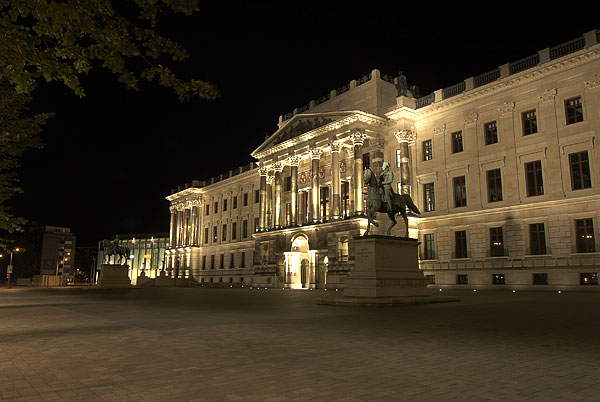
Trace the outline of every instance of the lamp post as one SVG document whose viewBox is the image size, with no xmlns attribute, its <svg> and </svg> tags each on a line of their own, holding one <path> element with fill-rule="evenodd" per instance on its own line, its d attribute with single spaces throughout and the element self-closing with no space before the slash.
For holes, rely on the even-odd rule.
<svg viewBox="0 0 600 402">
<path fill-rule="evenodd" d="M 16 249 L 11 249 L 10 254 L 10 261 L 8 266 L 7 267 L 7 281 L 6 286 L 7 288 L 11 288 L 10 281 L 10 279 L 13 267 L 12 262 L 13 258 L 13 254 L 14 252 L 18 252 L 21 250 L 18 248 L 14 248 Z M 2 257 L 1 253 L 0 256 L 1 257 Z"/>
</svg>

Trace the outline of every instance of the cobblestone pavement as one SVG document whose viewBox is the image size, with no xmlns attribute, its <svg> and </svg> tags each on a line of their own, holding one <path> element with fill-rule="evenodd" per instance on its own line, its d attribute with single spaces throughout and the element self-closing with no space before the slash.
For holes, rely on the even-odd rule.
<svg viewBox="0 0 600 402">
<path fill-rule="evenodd" d="M 453 401 L 600 401 L 600 357 L 598 351 L 600 293 L 516 292 L 443 292 L 462 297 L 459 303 L 450 303 L 388 307 L 348 307 L 316 305 L 316 299 L 333 292 L 279 290 L 183 288 L 150 288 L 123 290 L 71 289 L 0 289 L 0 400 L 9 401 Z"/>
</svg>

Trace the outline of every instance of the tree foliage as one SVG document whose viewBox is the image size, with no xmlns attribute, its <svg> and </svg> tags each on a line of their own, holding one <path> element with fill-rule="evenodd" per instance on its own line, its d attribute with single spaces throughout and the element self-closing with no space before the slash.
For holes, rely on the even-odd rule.
<svg viewBox="0 0 600 402">
<path fill-rule="evenodd" d="M 197 0 L 142 0 L 114 1 L 116 7 L 135 7 L 138 12 L 137 18 L 125 18 L 109 0 L 0 0 L 0 76 L 14 85 L 19 93 L 31 93 L 39 80 L 62 82 L 80 96 L 86 96 L 80 80 L 82 75 L 88 73 L 97 62 L 118 76 L 119 81 L 131 89 L 139 90 L 140 80 L 158 81 L 161 85 L 172 88 L 182 102 L 194 96 L 204 99 L 215 99 L 219 92 L 213 84 L 197 79 L 184 80 L 176 76 L 171 69 L 163 65 L 170 60 L 180 62 L 189 56 L 179 44 L 160 35 L 156 29 L 158 14 L 167 10 L 188 15 L 198 10 Z"/>
<path fill-rule="evenodd" d="M 42 142 L 39 136 L 43 126 L 53 114 L 47 113 L 27 115 L 27 105 L 30 100 L 30 96 L 23 94 L 18 94 L 13 86 L 4 81 L 0 81 L 0 233 L 5 232 L 12 233 L 20 230 L 25 221 L 24 219 L 15 217 L 10 211 L 7 201 L 22 191 L 18 186 L 17 170 L 21 156 L 28 148 L 42 148 Z M 0 236 L 0 248 L 7 248 L 6 240 Z"/>
</svg>

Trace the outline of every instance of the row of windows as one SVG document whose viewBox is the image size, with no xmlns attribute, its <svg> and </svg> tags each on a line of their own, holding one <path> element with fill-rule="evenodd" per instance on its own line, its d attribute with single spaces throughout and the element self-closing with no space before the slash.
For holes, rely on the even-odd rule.
<svg viewBox="0 0 600 402">
<path fill-rule="evenodd" d="M 231 222 L 231 233 L 228 232 L 228 224 L 222 224 L 221 237 L 221 241 L 228 241 L 228 234 L 230 240 L 237 240 L 238 232 L 238 226 L 236 221 Z M 246 239 L 249 237 L 248 226 L 248 220 L 243 220 L 241 227 L 241 239 Z M 212 234 L 212 243 L 217 243 L 219 239 L 218 236 L 218 226 L 214 224 Z M 210 239 L 209 234 L 209 227 L 204 227 L 204 244 L 208 244 Z M 254 232 L 258 231 L 259 227 L 259 219 L 258 217 L 254 219 Z"/>
<path fill-rule="evenodd" d="M 571 177 L 571 186 L 572 190 L 586 189 L 591 187 L 591 179 L 589 159 L 587 151 L 569 154 L 569 162 Z M 543 195 L 544 191 L 542 168 L 541 160 L 524 163 L 525 173 L 525 184 L 527 197 Z M 486 170 L 486 175 L 488 194 L 488 202 L 503 201 L 501 169 Z M 454 207 L 463 207 L 467 205 L 466 179 L 464 175 L 453 178 Z M 424 211 L 430 212 L 435 210 L 435 190 L 434 183 L 425 183 L 423 186 Z"/>
<path fill-rule="evenodd" d="M 565 113 L 567 125 L 583 121 L 583 111 L 581 97 L 576 97 L 565 101 Z M 535 109 L 526 111 L 521 114 L 522 128 L 524 136 L 534 134 L 538 132 L 538 126 L 537 111 Z M 485 145 L 490 145 L 498 142 L 498 133 L 496 120 L 490 122 L 484 123 L 483 128 Z M 453 154 L 463 152 L 464 148 L 462 131 L 458 131 L 450 133 L 451 149 Z M 433 159 L 432 139 L 422 141 L 422 160 L 427 161 Z"/>
<path fill-rule="evenodd" d="M 580 253 L 596 252 L 594 237 L 593 218 L 575 220 L 576 251 Z M 542 255 L 547 254 L 545 223 L 534 223 L 529 225 L 529 255 Z M 507 255 L 504 245 L 503 227 L 493 227 L 489 229 L 489 246 L 490 256 L 494 257 L 498 257 Z M 454 232 L 454 251 L 453 258 L 469 258 L 467 243 L 467 232 L 464 230 Z M 435 234 L 429 233 L 423 235 L 423 252 L 421 258 L 425 260 L 436 259 L 435 244 Z"/>
<path fill-rule="evenodd" d="M 580 285 L 598 285 L 598 272 L 579 273 Z M 548 273 L 533 273 L 531 279 L 531 284 L 536 285 L 548 285 Z M 491 275 L 490 285 L 506 285 L 506 275 L 503 273 L 495 273 Z M 468 274 L 456 274 L 456 285 L 468 285 L 469 281 Z M 435 275 L 426 275 L 429 284 L 436 284 Z"/>
<path fill-rule="evenodd" d="M 208 256 L 203 254 L 202 259 L 202 264 L 201 269 L 203 270 L 216 268 L 216 255 L 212 255 Z M 235 253 L 230 253 L 229 264 L 228 269 L 241 268 L 246 268 L 246 253 L 241 251 L 241 255 L 238 268 L 234 266 L 235 262 Z M 218 269 L 225 269 L 225 254 L 220 254 L 219 265 Z"/>
<path fill-rule="evenodd" d="M 220 283 L 224 283 L 223 277 L 219 277 L 217 282 L 213 277 L 207 278 L 205 279 L 208 279 L 206 282 L 204 277 L 201 277 L 200 280 L 201 283 L 206 283 L 204 282 L 211 283 L 216 283 L 216 282 Z M 240 277 L 238 282 L 234 282 L 234 278 L 233 277 L 229 277 L 228 279 L 228 283 L 232 284 L 235 283 L 240 283 L 244 284 L 244 278 L 242 277 Z"/>
<path fill-rule="evenodd" d="M 243 206 L 246 207 L 249 203 L 249 193 L 244 193 L 242 197 Z M 232 209 L 237 209 L 238 205 L 238 196 L 232 196 Z M 222 204 L 222 212 L 226 212 L 228 209 L 228 199 L 223 199 Z M 254 191 L 254 202 L 259 204 L 260 194 L 258 189 Z M 215 201 L 213 204 L 213 213 L 216 214 L 219 212 L 219 202 Z M 206 203 L 205 208 L 205 215 L 208 216 L 210 215 L 210 205 Z"/>
</svg>

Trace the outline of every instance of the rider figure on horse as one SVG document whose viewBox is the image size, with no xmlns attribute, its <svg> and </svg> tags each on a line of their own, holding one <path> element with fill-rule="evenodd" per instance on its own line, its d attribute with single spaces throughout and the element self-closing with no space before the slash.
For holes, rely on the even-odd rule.
<svg viewBox="0 0 600 402">
<path fill-rule="evenodd" d="M 383 170 L 380 176 L 380 184 L 383 189 L 383 202 L 385 202 L 388 211 L 394 211 L 393 203 L 394 193 L 392 186 L 393 181 L 394 177 L 393 173 L 390 169 L 390 165 L 388 161 L 384 161 L 382 166 Z"/>
</svg>

